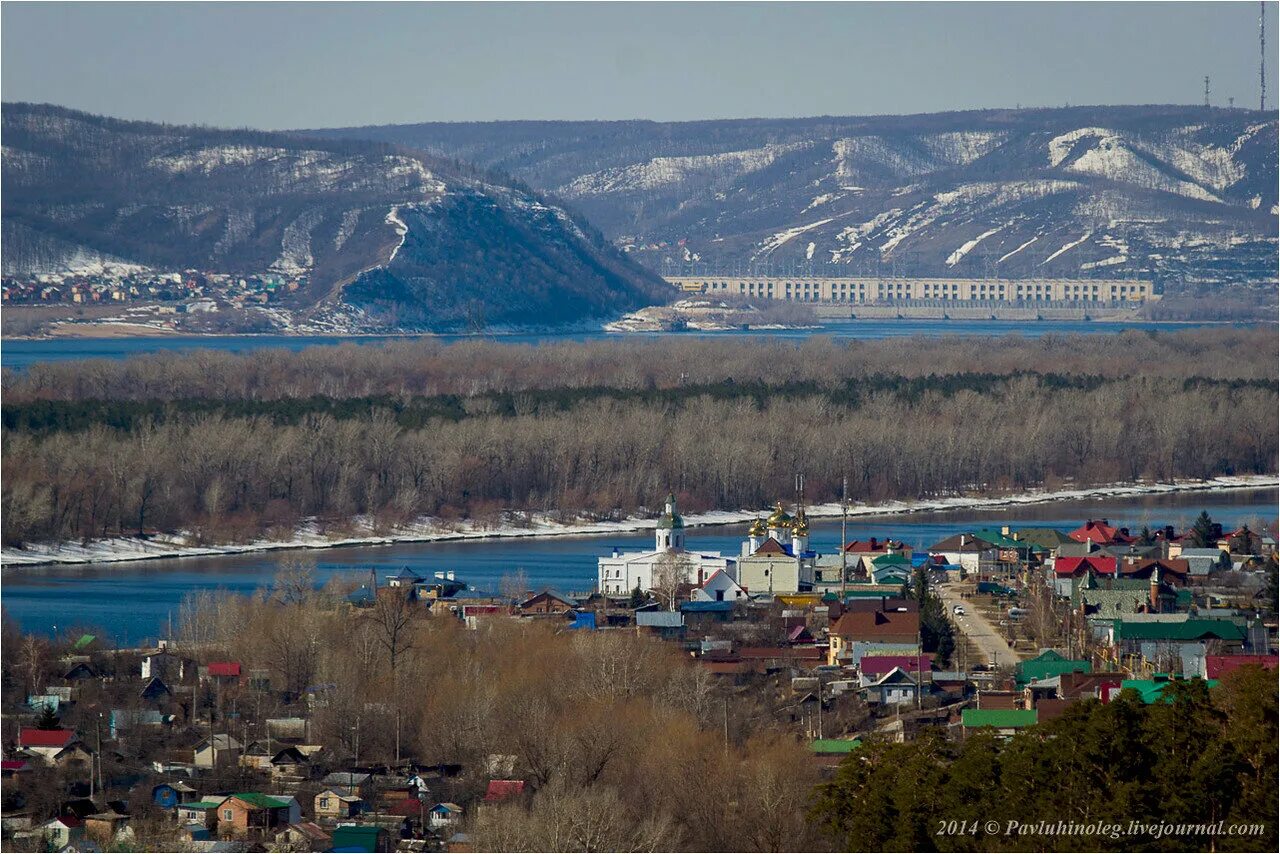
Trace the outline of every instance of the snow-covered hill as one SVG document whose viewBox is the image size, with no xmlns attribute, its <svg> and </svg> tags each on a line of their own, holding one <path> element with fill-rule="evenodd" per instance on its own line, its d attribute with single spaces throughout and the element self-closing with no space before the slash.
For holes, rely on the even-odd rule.
<svg viewBox="0 0 1280 854">
<path fill-rule="evenodd" d="M 626 250 L 659 270 L 695 262 L 732 265 L 753 262 L 783 269 L 822 263 L 862 272 L 881 270 L 915 275 L 1088 276 L 1148 276 L 1171 290 L 1246 282 L 1274 285 L 1277 248 L 1277 123 L 1274 114 L 1173 105 L 966 112 L 920 116 L 688 122 L 517 122 L 407 125 L 308 132 L 389 141 L 500 168 L 574 205 Z"/>
<path fill-rule="evenodd" d="M 285 308 L 382 328 L 449 328 L 465 324 L 542 325 L 613 316 L 666 297 L 667 286 L 612 247 L 600 234 L 534 192 L 458 164 L 386 144 L 127 122 L 45 105 L 3 105 L 3 270 L 6 275 L 103 271 L 112 268 L 194 269 L 212 272 L 305 274 L 308 282 Z"/>
</svg>

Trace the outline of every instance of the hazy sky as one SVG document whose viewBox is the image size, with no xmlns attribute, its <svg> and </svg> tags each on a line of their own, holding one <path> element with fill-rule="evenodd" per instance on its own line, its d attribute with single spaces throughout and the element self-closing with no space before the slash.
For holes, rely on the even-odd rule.
<svg viewBox="0 0 1280 854">
<path fill-rule="evenodd" d="M 53 103 L 121 117 L 276 129 L 438 120 L 647 118 L 667 120 L 757 116 L 884 114 L 1021 105 L 1197 103 L 1203 99 L 1203 76 L 1211 75 L 1214 104 L 1258 107 L 1258 3 L 1042 3 L 1020 4 L 924 3 L 349 4 L 3 3 L 1 32 L 2 98 Z M 1271 45 L 1279 44 L 1274 3 L 1267 4 Z M 1268 70 L 1269 107 L 1277 102 L 1273 67 Z"/>
</svg>

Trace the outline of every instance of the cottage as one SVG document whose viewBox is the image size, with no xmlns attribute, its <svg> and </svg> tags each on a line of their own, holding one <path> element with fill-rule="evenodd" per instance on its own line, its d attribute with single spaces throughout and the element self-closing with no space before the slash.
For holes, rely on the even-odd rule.
<svg viewBox="0 0 1280 854">
<path fill-rule="evenodd" d="M 24 728 L 19 730 L 18 745 L 19 749 L 42 757 L 48 765 L 55 764 L 57 757 L 65 750 L 77 742 L 76 734 L 72 730 L 60 729 L 45 730 L 36 728 Z"/>
<path fill-rule="evenodd" d="M 829 638 L 828 665 L 859 664 L 854 655 L 854 644 L 881 643 L 915 647 L 919 642 L 919 613 L 905 610 L 895 611 L 878 609 L 873 611 L 847 611 L 830 627 Z"/>
<path fill-rule="evenodd" d="M 310 761 L 297 747 L 287 746 L 273 755 L 269 761 L 269 767 L 273 779 L 291 779 L 305 777 L 308 772 Z"/>
<path fill-rule="evenodd" d="M 728 573 L 718 569 L 699 587 L 695 587 L 692 593 L 693 601 L 711 602 L 730 601 L 728 602 L 744 601 L 748 599 L 747 591 L 732 578 Z"/>
<path fill-rule="evenodd" d="M 129 823 L 129 816 L 112 809 L 84 817 L 84 824 L 86 835 L 103 846 L 110 846 L 133 835 Z"/>
<path fill-rule="evenodd" d="M 463 811 L 457 804 L 450 802 L 436 803 L 428 812 L 428 824 L 432 829 L 451 828 L 460 825 L 463 817 Z"/>
<path fill-rule="evenodd" d="M 526 598 L 517 605 L 518 612 L 524 616 L 568 615 L 577 605 L 577 600 L 567 595 L 551 589 L 546 589 L 541 592 Z"/>
<path fill-rule="evenodd" d="M 994 559 L 996 549 L 994 545 L 970 533 L 960 533 L 947 538 L 929 547 L 928 552 L 931 557 L 941 557 L 947 565 L 960 566 L 965 573 L 974 574 L 979 572 L 980 565 L 985 560 Z"/>
<path fill-rule="evenodd" d="M 72 815 L 64 815 L 55 818 L 39 826 L 38 830 L 49 849 L 56 851 L 65 848 L 84 837 L 85 832 L 83 822 L 78 818 Z"/>
<path fill-rule="evenodd" d="M 333 847 L 330 834 L 314 822 L 301 822 L 293 824 L 276 834 L 275 840 L 277 845 L 290 851 L 299 852 L 316 852 L 331 851 Z"/>
<path fill-rule="evenodd" d="M 489 780 L 485 796 L 483 798 L 483 802 L 489 804 L 498 803 L 523 796 L 526 788 L 525 780 Z"/>
<path fill-rule="evenodd" d="M 196 800 L 180 803 L 176 806 L 175 815 L 177 822 L 182 825 L 199 824 L 211 830 L 216 828 L 218 819 L 217 810 L 221 802 L 220 799 L 207 798 L 202 800 Z"/>
<path fill-rule="evenodd" d="M 314 814 L 317 820 L 333 820 L 353 818 L 364 811 L 365 802 L 357 792 L 351 789 L 339 787 L 330 787 L 316 794 L 314 798 Z"/>
<path fill-rule="evenodd" d="M 219 733 L 202 739 L 193 749 L 193 765 L 198 768 L 209 769 L 236 764 L 244 746 L 235 737 L 228 733 Z"/>
<path fill-rule="evenodd" d="M 192 801 L 197 799 L 197 790 L 182 781 L 176 781 L 169 783 L 161 783 L 152 788 L 152 802 L 162 810 L 175 810 L 179 804 L 185 801 Z"/>
<path fill-rule="evenodd" d="M 245 792 L 231 795 L 220 802 L 217 808 L 217 831 L 220 836 L 249 836 L 262 837 L 290 824 L 292 810 L 290 800 L 258 793 Z"/>
<path fill-rule="evenodd" d="M 961 723 L 966 734 L 985 727 L 994 728 L 1000 736 L 1010 736 L 1020 729 L 1035 725 L 1038 720 L 1037 712 L 1033 710 L 1012 709 L 964 709 L 961 714 Z"/>
<path fill-rule="evenodd" d="M 388 852 L 392 850 L 390 833 L 386 828 L 374 825 L 343 825 L 334 829 L 332 837 L 333 850 L 348 852 Z"/>
<path fill-rule="evenodd" d="M 914 703 L 921 690 L 919 674 L 912 674 L 899 667 L 893 669 L 862 689 L 862 693 L 868 703 L 877 703 L 885 706 Z"/>
</svg>

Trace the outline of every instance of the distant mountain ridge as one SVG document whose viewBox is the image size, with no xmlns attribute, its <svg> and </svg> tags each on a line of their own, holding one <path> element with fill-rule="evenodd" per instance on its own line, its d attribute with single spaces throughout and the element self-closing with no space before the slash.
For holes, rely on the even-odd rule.
<svg viewBox="0 0 1280 854">
<path fill-rule="evenodd" d="M 504 170 L 577 208 L 618 244 L 655 269 L 770 265 L 783 271 L 820 267 L 853 272 L 972 276 L 1143 276 L 1173 289 L 1248 283 L 1274 285 L 1277 247 L 1277 123 L 1275 113 L 1179 106 L 1138 106 L 979 111 L 908 116 L 701 121 L 434 123 L 338 129 L 305 133 L 391 142 Z"/>
<path fill-rule="evenodd" d="M 111 265 L 247 273 L 274 271 L 309 276 L 290 310 L 372 328 L 451 329 L 480 323 L 519 326 L 563 324 L 608 317 L 661 300 L 669 291 L 657 277 L 627 259 L 585 221 L 506 177 L 386 143 L 309 138 L 288 134 L 173 126 L 111 119 L 48 105 L 3 104 L 3 267 L 6 274 L 100 270 Z"/>
</svg>

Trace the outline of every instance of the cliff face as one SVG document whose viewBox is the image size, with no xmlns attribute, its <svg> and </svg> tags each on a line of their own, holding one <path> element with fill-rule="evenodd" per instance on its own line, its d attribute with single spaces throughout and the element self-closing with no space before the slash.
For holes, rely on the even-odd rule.
<svg viewBox="0 0 1280 854">
<path fill-rule="evenodd" d="M 3 106 L 3 212 L 4 270 L 7 275 L 140 268 L 246 273 L 277 272 L 306 275 L 308 283 L 285 309 L 355 318 L 371 328 L 454 328 L 476 315 L 477 304 L 488 323 L 542 325 L 613 316 L 666 296 L 664 285 L 567 212 L 501 177 L 388 144 L 126 122 L 43 105 L 7 104 Z"/>
</svg>

